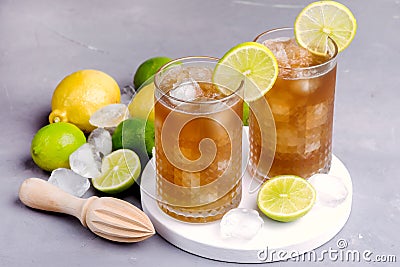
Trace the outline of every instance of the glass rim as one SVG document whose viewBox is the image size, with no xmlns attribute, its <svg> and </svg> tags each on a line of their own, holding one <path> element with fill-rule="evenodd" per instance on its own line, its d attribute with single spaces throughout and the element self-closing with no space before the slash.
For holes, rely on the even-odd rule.
<svg viewBox="0 0 400 267">
<path fill-rule="evenodd" d="M 194 104 L 212 104 L 219 103 L 227 101 L 237 95 L 236 93 L 243 88 L 244 82 L 242 81 L 238 87 L 238 88 L 233 91 L 229 94 L 225 96 L 221 91 L 222 99 L 214 99 L 206 101 L 199 101 L 185 100 L 169 95 L 165 92 L 159 88 L 160 81 L 158 79 L 162 72 L 170 66 L 175 64 L 184 60 L 194 60 L 188 62 L 215 62 L 216 65 L 220 59 L 216 57 L 206 56 L 187 56 L 183 57 L 177 58 L 165 64 L 155 73 L 154 78 L 154 85 L 157 92 L 161 93 L 161 97 L 165 96 L 176 101 L 181 103 Z M 211 81 L 212 85 L 214 83 Z M 242 98 L 244 97 L 239 97 Z"/>
<path fill-rule="evenodd" d="M 312 70 L 318 68 L 323 67 L 330 64 L 335 61 L 339 53 L 337 44 L 336 43 L 332 38 L 328 37 L 331 42 L 332 42 L 335 49 L 334 53 L 329 60 L 320 64 L 315 65 L 313 66 L 296 68 L 286 67 L 280 66 L 278 61 L 278 67 L 281 69 L 286 70 L 297 71 Z M 291 30 L 294 34 L 294 28 L 292 27 L 284 27 L 280 28 L 276 28 L 262 32 L 255 37 L 253 41 L 254 42 L 260 43 L 259 40 L 262 37 L 268 34 L 272 33 L 287 30 Z"/>
</svg>

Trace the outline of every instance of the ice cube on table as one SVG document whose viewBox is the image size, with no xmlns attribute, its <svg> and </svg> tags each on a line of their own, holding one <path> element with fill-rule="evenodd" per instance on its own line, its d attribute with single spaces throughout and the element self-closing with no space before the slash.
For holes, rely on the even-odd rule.
<svg viewBox="0 0 400 267">
<path fill-rule="evenodd" d="M 111 135 L 108 131 L 103 128 L 98 128 L 94 130 L 93 130 L 89 136 L 88 139 L 88 143 L 93 146 L 98 155 L 102 158 L 112 152 L 112 139 Z"/>
<path fill-rule="evenodd" d="M 132 86 L 128 85 L 124 87 L 123 86 L 120 90 L 121 96 L 121 104 L 123 104 L 128 105 L 131 101 L 134 96 L 135 96 L 136 92 L 134 88 Z"/>
<path fill-rule="evenodd" d="M 313 185 L 316 191 L 316 203 L 325 206 L 334 208 L 336 207 L 345 201 L 349 193 L 347 188 L 342 179 L 338 177 L 326 174 L 316 174 L 311 177 L 307 180 Z"/>
<path fill-rule="evenodd" d="M 183 81 L 183 82 L 178 84 L 174 84 L 174 88 L 170 91 L 169 92 L 170 96 L 171 96 L 180 100 L 185 101 L 189 101 L 194 100 L 200 96 L 202 95 L 202 91 L 199 85 L 194 79 L 190 78 L 188 78 Z"/>
<path fill-rule="evenodd" d="M 73 171 L 78 174 L 84 177 L 89 178 L 94 178 L 99 177 L 101 173 L 100 168 L 101 170 L 101 159 L 97 153 L 94 147 L 88 143 L 85 143 L 70 155 L 69 160 L 70 166 Z"/>
<path fill-rule="evenodd" d="M 53 170 L 48 180 L 48 182 L 56 186 L 66 192 L 78 197 L 82 196 L 86 193 L 90 186 L 90 183 L 88 179 L 80 175 L 69 169 L 61 168 Z"/>
<path fill-rule="evenodd" d="M 111 104 L 101 108 L 94 113 L 92 115 L 89 120 L 90 124 L 96 127 L 105 128 L 109 128 L 118 126 L 118 124 L 129 117 L 129 111 L 127 105 L 123 104 Z"/>
<path fill-rule="evenodd" d="M 227 212 L 223 217 L 220 223 L 220 229 L 222 237 L 227 238 L 233 238 L 245 240 L 249 240 L 253 238 L 263 226 L 264 222 L 257 211 L 252 209 L 236 208 Z"/>
</svg>

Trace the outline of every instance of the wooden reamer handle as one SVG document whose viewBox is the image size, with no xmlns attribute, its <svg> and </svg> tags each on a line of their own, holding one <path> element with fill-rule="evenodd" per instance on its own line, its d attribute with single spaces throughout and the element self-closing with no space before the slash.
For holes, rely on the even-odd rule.
<svg viewBox="0 0 400 267">
<path fill-rule="evenodd" d="M 29 207 L 37 209 L 56 212 L 68 214 L 78 218 L 85 227 L 86 225 L 85 219 L 86 213 L 86 209 L 90 201 L 88 201 L 98 197 L 92 197 L 88 199 L 81 199 L 69 194 L 55 186 L 39 178 L 29 178 L 23 182 L 19 190 L 19 197 L 22 203 Z"/>
</svg>

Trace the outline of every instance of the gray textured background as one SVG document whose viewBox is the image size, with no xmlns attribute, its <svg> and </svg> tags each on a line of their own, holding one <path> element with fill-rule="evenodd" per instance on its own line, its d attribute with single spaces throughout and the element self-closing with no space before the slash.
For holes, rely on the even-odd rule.
<svg viewBox="0 0 400 267">
<path fill-rule="evenodd" d="M 0 224 L 0 266 L 225 266 L 232 264 L 207 260 L 179 250 L 157 235 L 139 244 L 117 244 L 98 238 L 80 225 L 75 218 L 31 210 L 22 205 L 17 198 L 18 187 L 25 178 L 32 177 L 48 178 L 48 174 L 37 168 L 31 160 L 29 152 L 30 142 L 35 132 L 47 123 L 52 91 L 64 76 L 79 69 L 92 68 L 102 70 L 114 77 L 121 86 L 131 83 L 133 74 L 139 64 L 147 58 L 162 55 L 173 57 L 192 55 L 222 56 L 229 48 L 238 43 L 251 40 L 260 32 L 272 28 L 292 25 L 296 15 L 308 1 L 269 0 L 160 1 L 53 1 L 49 0 L 29 1 L 0 0 L 0 110 L 1 114 L 0 209 L 2 217 Z M 346 226 L 334 239 L 316 251 L 335 247 L 339 237 L 348 240 L 348 249 L 371 250 L 375 254 L 396 254 L 400 262 L 400 191 L 399 152 L 399 65 L 400 1 L 378 0 L 342 1 L 351 8 L 357 18 L 359 27 L 357 35 L 350 47 L 339 56 L 334 134 L 334 152 L 347 166 L 352 176 L 354 188 L 353 210 Z M 139 205 L 138 187 L 134 188 L 119 197 Z M 274 265 L 293 266 L 292 261 Z M 325 265 L 332 266 L 333 262 L 326 260 Z M 95 193 L 90 190 L 86 196 Z M 345 266 L 356 264 L 341 263 Z"/>
</svg>

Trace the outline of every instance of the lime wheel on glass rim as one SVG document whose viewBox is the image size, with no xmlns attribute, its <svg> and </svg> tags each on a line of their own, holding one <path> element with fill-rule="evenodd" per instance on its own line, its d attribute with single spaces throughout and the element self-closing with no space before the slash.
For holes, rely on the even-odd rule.
<svg viewBox="0 0 400 267">
<path fill-rule="evenodd" d="M 354 38 L 357 27 L 356 19 L 350 10 L 342 4 L 334 1 L 318 1 L 310 4 L 301 11 L 297 17 L 294 26 L 295 38 L 299 45 L 318 55 L 327 55 L 329 50 L 328 43 L 328 39 L 330 38 L 335 42 L 338 47 L 338 51 L 340 52 L 347 48 Z"/>
<path fill-rule="evenodd" d="M 244 100 L 247 102 L 251 102 L 260 98 L 272 88 L 278 76 L 278 64 L 274 55 L 267 47 L 261 44 L 253 42 L 244 42 L 230 49 L 219 61 L 213 73 L 213 82 L 218 85 L 224 85 L 217 88 L 225 95 L 232 93 L 229 89 L 239 87 L 241 82 L 244 80 Z"/>
</svg>

